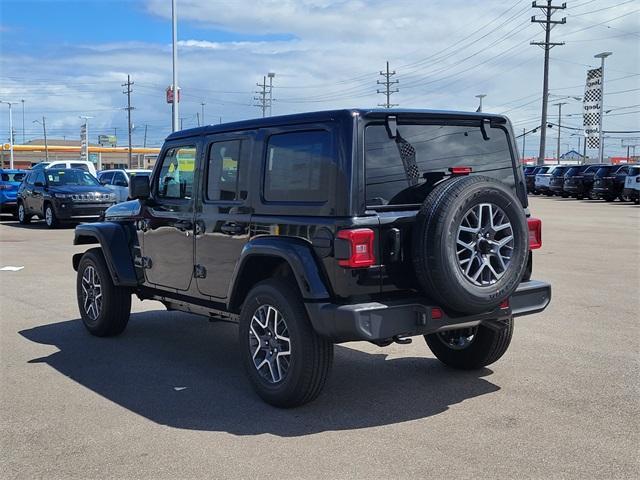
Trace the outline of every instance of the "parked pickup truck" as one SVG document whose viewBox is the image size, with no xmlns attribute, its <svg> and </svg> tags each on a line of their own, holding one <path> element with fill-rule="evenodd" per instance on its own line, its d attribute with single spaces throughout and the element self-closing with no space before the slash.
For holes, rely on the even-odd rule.
<svg viewBox="0 0 640 480">
<path fill-rule="evenodd" d="M 478 369 L 497 361 L 509 349 L 515 318 L 544 310 L 551 300 L 550 284 L 532 279 L 533 251 L 541 247 L 541 221 L 530 215 L 513 130 L 507 118 L 497 115 L 440 111 L 351 109 L 289 115 L 198 128 L 172 133 L 164 143 L 151 177 L 133 176 L 129 186 L 131 200 L 108 208 L 104 221 L 76 226 L 74 243 L 91 249 L 73 256 L 78 306 L 84 326 L 97 337 L 121 334 L 129 321 L 132 296 L 161 301 L 167 309 L 185 311 L 239 324 L 238 350 L 250 382 L 259 396 L 278 407 L 292 407 L 314 400 L 323 388 L 332 364 L 334 343 L 366 340 L 380 346 L 408 343 L 420 335 L 437 358 L 455 369 Z"/>
</svg>

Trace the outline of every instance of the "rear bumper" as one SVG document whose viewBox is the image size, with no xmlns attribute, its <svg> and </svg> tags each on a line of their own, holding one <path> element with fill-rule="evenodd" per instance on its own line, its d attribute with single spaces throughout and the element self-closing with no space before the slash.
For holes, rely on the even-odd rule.
<svg viewBox="0 0 640 480">
<path fill-rule="evenodd" d="M 317 333 L 337 343 L 358 340 L 371 341 L 389 339 L 395 336 L 407 337 L 428 334 L 446 330 L 471 327 L 500 320 L 537 313 L 545 309 L 551 300 L 551 287 L 548 283 L 532 280 L 527 282 L 522 282 L 510 300 L 509 307 L 476 315 L 464 316 L 450 316 L 443 312 L 442 318 L 432 318 L 432 308 L 437 307 L 421 297 L 388 302 L 371 302 L 358 304 L 340 305 L 329 303 L 305 303 L 306 308 L 313 326 Z"/>
</svg>

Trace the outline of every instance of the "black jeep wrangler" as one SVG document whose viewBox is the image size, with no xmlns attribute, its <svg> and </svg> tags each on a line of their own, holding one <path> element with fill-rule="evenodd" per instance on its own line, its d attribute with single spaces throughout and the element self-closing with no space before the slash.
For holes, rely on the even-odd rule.
<svg viewBox="0 0 640 480">
<path fill-rule="evenodd" d="M 160 301 L 168 308 L 239 323 L 239 350 L 252 384 L 262 399 L 278 407 L 292 407 L 311 401 L 320 393 L 331 367 L 334 343 L 363 340 L 382 346 L 412 341 L 409 337 L 422 335 L 437 358 L 453 368 L 477 369 L 497 361 L 510 346 L 514 317 L 542 311 L 550 302 L 550 284 L 531 280 L 532 250 L 541 246 L 541 221 L 529 217 L 525 184 L 511 127 L 506 117 L 481 113 L 399 110 L 338 110 L 259 119 L 176 132 L 167 138 L 150 179 L 136 175 L 130 185 L 131 201 L 110 207 L 103 222 L 79 225 L 75 231 L 75 244 L 100 244 L 73 257 L 79 308 L 85 327 L 96 336 L 118 335 L 125 329 L 130 315 L 131 295 Z"/>
</svg>

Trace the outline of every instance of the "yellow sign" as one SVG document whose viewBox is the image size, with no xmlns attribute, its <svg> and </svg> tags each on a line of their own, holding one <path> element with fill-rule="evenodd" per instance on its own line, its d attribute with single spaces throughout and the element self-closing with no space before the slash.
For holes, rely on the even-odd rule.
<svg viewBox="0 0 640 480">
<path fill-rule="evenodd" d="M 3 145 L 3 150 L 9 150 L 11 149 L 11 145 L 10 143 L 6 143 L 4 144 Z"/>
</svg>

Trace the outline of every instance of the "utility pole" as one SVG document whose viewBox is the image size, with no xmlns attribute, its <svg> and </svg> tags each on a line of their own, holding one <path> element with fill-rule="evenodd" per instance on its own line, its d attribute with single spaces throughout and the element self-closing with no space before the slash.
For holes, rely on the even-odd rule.
<svg viewBox="0 0 640 480">
<path fill-rule="evenodd" d="M 201 117 L 202 125 L 205 125 L 205 107 L 206 103 L 204 101 L 202 102 L 201 103 Z"/>
<path fill-rule="evenodd" d="M 566 17 L 563 17 L 560 21 L 551 19 L 556 10 L 563 10 L 567 7 L 565 2 L 560 6 L 553 6 L 551 0 L 546 0 L 546 5 L 540 5 L 535 1 L 532 2 L 532 8 L 538 8 L 542 10 L 545 18 L 541 20 L 537 19 L 534 14 L 531 19 L 531 23 L 539 23 L 545 32 L 545 42 L 531 42 L 531 45 L 536 45 L 542 47 L 545 53 L 544 58 L 543 89 L 540 147 L 537 165 L 543 165 L 545 156 L 546 146 L 547 112 L 548 105 L 549 85 L 548 79 L 549 69 L 549 51 L 555 46 L 559 46 L 564 45 L 564 42 L 550 42 L 550 34 L 555 25 L 566 23 Z"/>
<path fill-rule="evenodd" d="M 0 103 L 4 103 L 8 104 L 9 108 L 9 123 L 10 139 L 9 137 L 10 143 L 10 169 L 14 169 L 14 145 L 13 147 L 14 142 L 14 138 L 12 118 L 12 102 L 0 101 Z"/>
<path fill-rule="evenodd" d="M 273 78 L 275 77 L 275 73 L 274 72 L 270 72 L 268 73 L 269 83 L 269 116 L 272 116 L 272 104 L 273 98 L 272 94 L 273 86 Z"/>
<path fill-rule="evenodd" d="M 482 106 L 483 98 L 486 97 L 486 94 L 481 94 L 474 96 L 477 98 L 479 98 L 479 106 L 476 112 L 482 112 Z"/>
<path fill-rule="evenodd" d="M 561 129 L 561 119 L 562 121 L 561 113 L 562 105 L 569 103 L 567 102 L 561 102 L 554 104 L 554 106 L 558 106 L 558 122 L 557 143 L 557 162 L 559 165 L 560 161 Z"/>
<path fill-rule="evenodd" d="M 522 151 L 522 157 L 524 160 L 525 156 L 525 152 L 526 134 L 526 128 L 523 128 L 523 134 Z"/>
<path fill-rule="evenodd" d="M 43 128 L 44 139 L 45 145 L 45 158 L 47 162 L 49 160 L 48 147 L 47 139 L 46 126 L 46 119 L 43 115 L 42 120 L 43 121 L 35 120 L 34 119 L 33 123 L 41 124 Z"/>
<path fill-rule="evenodd" d="M 200 121 L 200 113 L 198 112 L 196 112 L 197 120 L 197 126 L 199 127 L 201 126 Z"/>
<path fill-rule="evenodd" d="M 262 112 L 262 118 L 266 117 L 266 113 L 268 106 L 267 89 L 266 76 L 263 76 L 263 84 L 258 83 L 255 85 L 261 88 L 261 90 L 254 92 L 260 96 L 254 97 L 254 99 L 257 103 L 253 105 L 261 108 Z"/>
<path fill-rule="evenodd" d="M 127 105 L 126 109 L 128 113 L 128 164 L 129 168 L 132 168 L 132 134 L 131 111 L 135 108 L 131 106 L 131 95 L 132 91 L 131 87 L 135 84 L 131 80 L 129 75 L 127 75 L 127 82 L 121 85 L 126 88 L 126 90 L 122 92 L 127 95 Z"/>
<path fill-rule="evenodd" d="M 147 136 L 147 129 L 148 125 L 146 124 L 145 123 L 144 137 L 143 144 L 143 148 L 146 148 Z"/>
<path fill-rule="evenodd" d="M 177 13 L 176 0 L 172 0 L 172 72 L 173 90 L 172 113 L 172 131 L 174 132 L 178 129 L 179 109 L 179 93 L 177 69 Z"/>
<path fill-rule="evenodd" d="M 380 71 L 379 74 L 384 77 L 384 80 L 378 80 L 377 83 L 378 85 L 382 85 L 386 88 L 383 90 L 377 90 L 377 94 L 384 94 L 386 97 L 386 102 L 383 104 L 379 104 L 377 105 L 388 109 L 399 105 L 390 103 L 391 94 L 399 92 L 399 88 L 392 88 L 391 89 L 392 85 L 399 84 L 399 80 L 391 80 L 392 76 L 396 75 L 396 71 L 390 71 L 389 67 L 389 63 L 387 60 L 386 65 L 386 71 Z"/>
<path fill-rule="evenodd" d="M 604 89 L 605 73 L 604 69 L 605 63 L 605 58 L 613 54 L 611 52 L 601 52 L 603 53 L 595 54 L 594 58 L 601 58 L 601 64 L 600 105 L 599 128 L 599 163 L 604 163 L 604 141 L 603 130 L 604 104 Z"/>
<path fill-rule="evenodd" d="M 25 100 L 23 99 L 21 99 L 22 107 L 22 137 L 23 141 L 22 144 L 24 144 L 26 143 L 25 136 Z"/>
</svg>

